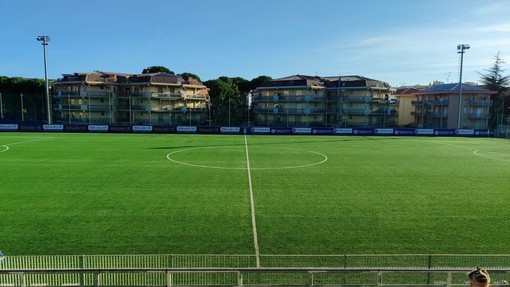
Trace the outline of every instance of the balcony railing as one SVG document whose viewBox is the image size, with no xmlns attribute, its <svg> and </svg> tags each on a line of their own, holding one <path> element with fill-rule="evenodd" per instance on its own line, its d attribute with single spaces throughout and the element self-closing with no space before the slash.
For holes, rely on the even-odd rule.
<svg viewBox="0 0 510 287">
<path fill-rule="evenodd" d="M 175 93 L 166 92 L 162 93 L 152 93 L 151 97 L 155 98 L 166 99 L 182 99 L 183 97 L 184 96 L 180 93 Z"/>
<path fill-rule="evenodd" d="M 254 97 L 252 97 L 252 101 L 257 102 L 276 102 L 280 101 L 287 102 L 285 101 L 292 102 L 313 102 L 324 101 L 325 97 L 322 95 L 316 95 L 310 94 L 308 95 L 293 95 L 273 96 L 275 95 L 270 96 L 266 96 L 258 95 Z"/>
<path fill-rule="evenodd" d="M 487 107 L 491 106 L 492 102 L 491 100 L 478 100 L 470 99 L 469 101 L 469 105 L 472 106 L 482 106 Z"/>
<path fill-rule="evenodd" d="M 343 99 L 347 102 L 353 102 L 351 103 L 358 102 L 363 102 L 367 103 L 373 100 L 371 96 L 348 96 Z"/>
</svg>

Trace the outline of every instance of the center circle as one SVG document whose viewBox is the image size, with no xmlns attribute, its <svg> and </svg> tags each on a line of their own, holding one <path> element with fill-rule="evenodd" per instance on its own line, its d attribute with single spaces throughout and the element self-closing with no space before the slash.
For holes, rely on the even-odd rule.
<svg viewBox="0 0 510 287">
<path fill-rule="evenodd" d="M 248 169 L 247 162 L 249 159 L 249 170 L 255 170 L 288 169 L 309 167 L 321 164 L 327 161 L 328 157 L 321 153 L 313 151 L 304 150 L 281 147 L 264 146 L 256 147 L 250 147 L 247 156 L 245 146 L 225 146 L 221 147 L 201 147 L 178 150 L 167 154 L 167 159 L 172 162 L 183 165 L 202 168 L 222 169 L 231 170 L 244 170 Z"/>
</svg>

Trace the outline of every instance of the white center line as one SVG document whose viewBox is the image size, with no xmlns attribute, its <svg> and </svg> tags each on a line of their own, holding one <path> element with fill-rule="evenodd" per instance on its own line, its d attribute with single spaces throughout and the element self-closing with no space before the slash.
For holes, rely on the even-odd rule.
<svg viewBox="0 0 510 287">
<path fill-rule="evenodd" d="M 253 230 L 254 244 L 256 259 L 256 264 L 257 268 L 260 268 L 260 256 L 258 240 L 256 224 L 254 199 L 253 192 L 251 174 L 249 156 L 247 140 L 246 134 L 244 137 L 246 154 L 247 167 L 248 177 L 250 195 L 251 213 L 251 217 Z"/>
</svg>

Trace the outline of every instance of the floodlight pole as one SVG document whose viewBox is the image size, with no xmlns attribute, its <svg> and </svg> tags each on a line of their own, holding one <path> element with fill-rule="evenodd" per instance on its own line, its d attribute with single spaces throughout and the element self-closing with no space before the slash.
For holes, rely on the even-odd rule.
<svg viewBox="0 0 510 287">
<path fill-rule="evenodd" d="M 47 108 L 47 118 L 48 124 L 51 124 L 51 111 L 50 102 L 49 87 L 48 83 L 47 66 L 47 46 L 50 40 L 50 36 L 37 36 L 36 40 L 42 42 L 44 54 L 44 60 L 45 80 L 45 85 Z"/>
<path fill-rule="evenodd" d="M 461 114 L 462 94 L 462 81 L 463 61 L 463 57 L 465 50 L 469 49 L 471 47 L 467 44 L 459 44 L 457 47 L 457 53 L 460 53 L 461 57 L 460 69 L 459 86 L 458 106 L 458 118 L 457 129 L 460 129 L 461 123 Z"/>
</svg>

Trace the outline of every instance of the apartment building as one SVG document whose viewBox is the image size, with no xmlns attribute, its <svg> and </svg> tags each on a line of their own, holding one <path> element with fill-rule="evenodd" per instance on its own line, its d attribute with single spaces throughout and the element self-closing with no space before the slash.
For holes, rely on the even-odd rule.
<svg viewBox="0 0 510 287">
<path fill-rule="evenodd" d="M 324 121 L 324 97 L 325 87 L 322 79 L 319 77 L 300 75 L 293 76 L 267 81 L 252 93 L 252 101 L 256 124 L 271 126 L 277 125 L 284 126 L 314 126 L 323 125 Z"/>
<path fill-rule="evenodd" d="M 415 125 L 422 128 L 470 128 L 474 129 L 487 128 L 490 115 L 489 109 L 492 103 L 490 99 L 490 95 L 497 93 L 483 88 L 466 84 L 462 84 L 462 97 L 459 103 L 459 83 L 452 83 L 433 86 L 420 92 L 416 93 L 416 100 L 411 102 L 415 109 L 413 113 Z"/>
<path fill-rule="evenodd" d="M 388 127 L 397 125 L 398 103 L 394 97 L 394 91 L 387 83 L 359 76 L 320 77 L 316 76 L 295 75 L 268 81 L 254 91 L 252 97 L 254 108 L 255 120 L 258 125 L 303 126 L 365 127 Z"/>
<path fill-rule="evenodd" d="M 54 82 L 53 103 L 53 113 L 56 122 L 74 124 L 121 124 L 176 125 L 181 124 L 192 125 L 205 124 L 209 122 L 210 116 L 208 88 L 193 78 L 185 78 L 181 76 L 164 73 L 138 74 L 127 74 L 96 71 L 85 73 L 64 74 L 62 78 Z"/>
</svg>

